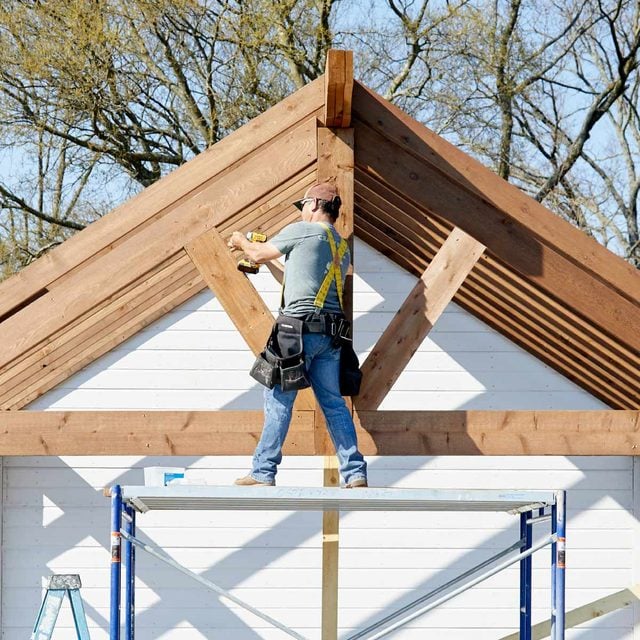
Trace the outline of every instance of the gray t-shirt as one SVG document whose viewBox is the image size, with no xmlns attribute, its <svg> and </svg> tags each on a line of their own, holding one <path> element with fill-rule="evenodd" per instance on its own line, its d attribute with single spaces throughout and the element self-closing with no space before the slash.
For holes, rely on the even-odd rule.
<svg viewBox="0 0 640 640">
<path fill-rule="evenodd" d="M 315 311 L 314 301 L 322 283 L 332 263 L 332 256 L 327 233 L 323 224 L 316 222 L 297 222 L 287 226 L 270 241 L 276 248 L 286 256 L 285 271 L 284 305 L 281 311 L 286 315 L 301 317 Z M 334 279 L 333 278 L 322 310 L 331 313 L 341 312 Z M 350 262 L 350 255 L 348 249 L 341 262 L 342 281 L 343 285 Z M 329 228 L 334 238 L 337 251 L 342 238 L 330 223 Z"/>
</svg>

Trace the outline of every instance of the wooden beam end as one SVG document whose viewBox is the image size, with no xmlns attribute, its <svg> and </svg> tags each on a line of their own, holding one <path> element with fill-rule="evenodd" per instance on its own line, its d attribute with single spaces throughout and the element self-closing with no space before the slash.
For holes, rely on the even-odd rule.
<svg viewBox="0 0 640 640">
<path fill-rule="evenodd" d="M 349 127 L 351 123 L 351 111 L 353 87 L 353 51 L 330 49 L 327 53 L 325 72 L 325 92 L 323 126 L 331 128 L 342 128 Z"/>
</svg>

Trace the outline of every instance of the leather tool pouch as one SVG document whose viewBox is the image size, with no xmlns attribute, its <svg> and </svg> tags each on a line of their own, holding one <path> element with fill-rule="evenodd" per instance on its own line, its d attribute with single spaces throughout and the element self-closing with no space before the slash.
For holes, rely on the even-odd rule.
<svg viewBox="0 0 640 640">
<path fill-rule="evenodd" d="M 280 370 L 275 362 L 270 362 L 267 357 L 268 348 L 265 349 L 257 358 L 250 371 L 250 376 L 261 384 L 270 389 L 279 383 L 279 378 Z"/>
<path fill-rule="evenodd" d="M 339 346 L 341 350 L 340 359 L 340 393 L 344 396 L 358 396 L 360 389 L 363 375 L 361 371 L 358 358 L 354 350 L 351 335 L 351 324 L 348 320 L 340 319 L 338 323 L 337 332 L 333 342 L 335 347 Z"/>
<path fill-rule="evenodd" d="M 268 388 L 273 388 L 276 384 L 280 384 L 283 391 L 299 390 L 311 386 L 306 374 L 302 339 L 303 321 L 298 319 L 285 316 L 278 316 L 264 350 L 256 360 L 250 372 L 252 377 Z"/>
</svg>

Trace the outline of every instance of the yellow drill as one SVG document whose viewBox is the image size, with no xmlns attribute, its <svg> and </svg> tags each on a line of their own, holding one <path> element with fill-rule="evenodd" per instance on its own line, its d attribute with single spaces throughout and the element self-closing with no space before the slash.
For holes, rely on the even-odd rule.
<svg viewBox="0 0 640 640">
<path fill-rule="evenodd" d="M 238 261 L 237 266 L 238 270 L 245 273 L 256 274 L 259 272 L 259 265 L 247 258 L 244 258 Z M 246 234 L 247 239 L 251 242 L 260 242 L 262 243 L 267 241 L 267 235 L 260 232 L 252 231 Z"/>
</svg>

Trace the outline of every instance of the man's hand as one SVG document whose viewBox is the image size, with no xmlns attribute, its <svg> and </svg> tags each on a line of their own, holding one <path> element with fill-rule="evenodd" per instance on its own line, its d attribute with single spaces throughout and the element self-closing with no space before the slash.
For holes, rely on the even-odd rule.
<svg viewBox="0 0 640 640">
<path fill-rule="evenodd" d="M 234 231 L 230 237 L 227 244 L 231 248 L 239 249 L 243 249 L 243 243 L 248 243 L 245 237 L 242 233 L 238 231 Z"/>
<path fill-rule="evenodd" d="M 268 242 L 261 243 L 251 242 L 246 238 L 244 234 L 238 231 L 234 231 L 229 238 L 227 245 L 231 248 L 242 250 L 249 259 L 257 263 L 261 264 L 280 257 L 283 255 L 275 246 Z"/>
</svg>

